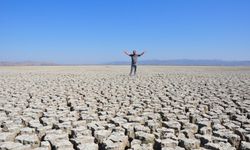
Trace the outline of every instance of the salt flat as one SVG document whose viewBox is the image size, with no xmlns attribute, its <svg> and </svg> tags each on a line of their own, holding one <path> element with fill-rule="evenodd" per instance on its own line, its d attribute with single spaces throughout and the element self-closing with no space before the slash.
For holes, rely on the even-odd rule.
<svg viewBox="0 0 250 150">
<path fill-rule="evenodd" d="M 135 150 L 172 149 L 212 149 L 216 150 L 225 149 L 229 150 L 240 149 L 250 149 L 250 67 L 174 67 L 152 66 L 138 66 L 138 76 L 128 77 L 130 66 L 43 66 L 33 67 L 0 67 L 0 149 L 13 149 L 18 150 L 33 149 L 40 150 L 61 149 L 96 150 L 100 149 L 115 150 L 131 149 Z"/>
</svg>

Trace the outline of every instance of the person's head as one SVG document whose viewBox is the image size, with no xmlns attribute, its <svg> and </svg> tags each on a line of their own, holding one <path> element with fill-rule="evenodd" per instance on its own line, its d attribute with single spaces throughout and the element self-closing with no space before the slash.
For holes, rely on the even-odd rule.
<svg viewBox="0 0 250 150">
<path fill-rule="evenodd" d="M 133 50 L 133 54 L 136 54 L 136 50 Z"/>
</svg>

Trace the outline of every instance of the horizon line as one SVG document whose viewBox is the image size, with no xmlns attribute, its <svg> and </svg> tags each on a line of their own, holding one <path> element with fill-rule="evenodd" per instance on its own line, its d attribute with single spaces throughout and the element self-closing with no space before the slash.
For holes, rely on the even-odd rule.
<svg viewBox="0 0 250 150">
<path fill-rule="evenodd" d="M 167 66 L 167 65 L 174 66 L 172 65 L 181 66 L 179 65 L 188 66 L 236 66 L 250 66 L 250 60 L 232 60 L 212 59 L 146 59 L 148 60 L 143 60 L 139 61 L 138 65 L 160 65 Z M 129 65 L 131 61 L 125 61 L 121 60 L 123 61 L 96 62 L 82 63 L 59 63 L 44 61 L 0 61 L 0 66 L 65 66 L 63 65 L 68 66 L 73 65 L 71 66 L 90 65 Z"/>
</svg>

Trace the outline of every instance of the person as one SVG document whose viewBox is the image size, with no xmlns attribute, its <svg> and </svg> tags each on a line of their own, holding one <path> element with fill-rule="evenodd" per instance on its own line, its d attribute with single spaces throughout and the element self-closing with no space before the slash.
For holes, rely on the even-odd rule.
<svg viewBox="0 0 250 150">
<path fill-rule="evenodd" d="M 135 51 L 134 49 L 132 54 L 127 53 L 129 52 L 124 51 L 125 54 L 131 57 L 131 65 L 130 74 L 128 75 L 132 76 L 132 74 L 136 75 L 137 67 L 137 63 L 138 57 L 142 56 L 145 52 L 140 53 L 142 54 L 137 54 L 136 49 Z"/>
</svg>

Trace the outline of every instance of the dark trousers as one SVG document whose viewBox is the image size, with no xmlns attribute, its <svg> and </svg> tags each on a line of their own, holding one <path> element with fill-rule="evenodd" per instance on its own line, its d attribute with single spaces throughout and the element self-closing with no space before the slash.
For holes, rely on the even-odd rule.
<svg viewBox="0 0 250 150">
<path fill-rule="evenodd" d="M 132 76 L 132 72 L 135 76 L 136 75 L 137 65 L 135 64 L 131 64 L 130 76 L 131 74 Z"/>
</svg>

